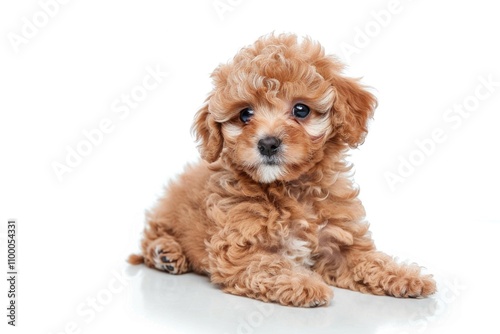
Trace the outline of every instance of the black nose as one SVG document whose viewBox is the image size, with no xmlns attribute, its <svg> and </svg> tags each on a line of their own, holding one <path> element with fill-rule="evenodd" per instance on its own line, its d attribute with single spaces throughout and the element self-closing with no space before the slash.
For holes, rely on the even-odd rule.
<svg viewBox="0 0 500 334">
<path fill-rule="evenodd" d="M 267 137 L 260 140 L 259 140 L 258 144 L 258 148 L 261 154 L 269 157 L 277 153 L 279 147 L 281 143 L 279 139 L 275 137 Z"/>
</svg>

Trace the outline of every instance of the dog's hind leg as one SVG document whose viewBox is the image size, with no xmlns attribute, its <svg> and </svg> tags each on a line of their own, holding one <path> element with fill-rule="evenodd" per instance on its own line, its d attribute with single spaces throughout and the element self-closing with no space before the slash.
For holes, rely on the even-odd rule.
<svg viewBox="0 0 500 334">
<path fill-rule="evenodd" d="M 144 263 L 149 267 L 157 269 L 172 274 L 181 274 L 189 271 L 189 264 L 180 244 L 176 241 L 175 237 L 167 232 L 163 227 L 158 224 L 153 222 L 149 222 L 147 227 L 144 232 L 144 237 L 141 244 L 142 254 L 140 255 L 132 254 L 127 261 L 132 264 L 137 264 Z"/>
</svg>

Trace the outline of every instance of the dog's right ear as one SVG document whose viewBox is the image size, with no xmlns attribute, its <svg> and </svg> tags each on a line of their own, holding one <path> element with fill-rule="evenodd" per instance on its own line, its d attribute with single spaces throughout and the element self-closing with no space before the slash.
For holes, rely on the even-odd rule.
<svg viewBox="0 0 500 334">
<path fill-rule="evenodd" d="M 203 159 L 211 163 L 218 159 L 222 150 L 223 144 L 221 129 L 221 124 L 215 121 L 213 116 L 209 110 L 209 103 L 210 97 L 208 97 L 203 107 L 197 112 L 192 129 L 196 137 L 198 143 L 198 148 Z"/>
</svg>

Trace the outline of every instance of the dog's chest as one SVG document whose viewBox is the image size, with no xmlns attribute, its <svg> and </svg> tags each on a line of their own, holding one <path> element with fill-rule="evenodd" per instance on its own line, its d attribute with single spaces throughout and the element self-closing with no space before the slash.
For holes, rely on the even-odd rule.
<svg viewBox="0 0 500 334">
<path fill-rule="evenodd" d="M 304 266 L 311 266 L 315 264 L 312 258 L 312 253 L 311 242 L 307 240 L 304 240 L 298 237 L 292 236 L 290 238 L 286 239 L 283 245 L 282 251 L 282 255 L 291 261 L 299 265 Z"/>
<path fill-rule="evenodd" d="M 296 210 L 295 217 L 292 213 L 286 228 L 282 232 L 281 254 L 288 259 L 298 265 L 305 266 L 313 266 L 315 262 L 313 258 L 314 253 L 318 246 L 318 237 L 319 231 L 322 227 L 322 225 L 317 223 L 319 218 L 314 210 L 312 203 L 305 202 L 299 203 L 297 202 L 296 204 L 300 210 Z M 296 213 L 300 211 L 300 215 Z"/>
</svg>

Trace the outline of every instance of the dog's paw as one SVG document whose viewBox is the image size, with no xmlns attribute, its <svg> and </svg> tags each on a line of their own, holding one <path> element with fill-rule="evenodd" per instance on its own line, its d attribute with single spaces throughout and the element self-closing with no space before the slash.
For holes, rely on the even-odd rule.
<svg viewBox="0 0 500 334">
<path fill-rule="evenodd" d="M 145 258 L 146 264 L 159 270 L 172 274 L 180 274 L 188 271 L 188 262 L 179 245 L 175 242 L 173 243 L 169 240 L 159 238 L 149 245 L 147 255 Z"/>
<path fill-rule="evenodd" d="M 418 275 L 412 276 L 401 277 L 395 280 L 388 291 L 390 295 L 397 297 L 410 298 L 414 298 L 425 297 L 430 295 L 436 292 L 436 283 L 432 276 L 432 275 Z"/>
<path fill-rule="evenodd" d="M 301 307 L 308 307 L 308 308 L 328 305 L 333 296 L 333 289 L 320 279 L 311 277 L 291 277 L 288 282 L 280 282 L 277 292 L 278 293 L 277 300 L 282 305 Z"/>
<path fill-rule="evenodd" d="M 159 247 L 155 252 L 156 254 L 154 258 L 155 267 L 160 270 L 164 271 L 171 274 L 179 274 L 187 271 L 186 263 L 184 255 L 180 254 L 171 253 Z"/>
</svg>

